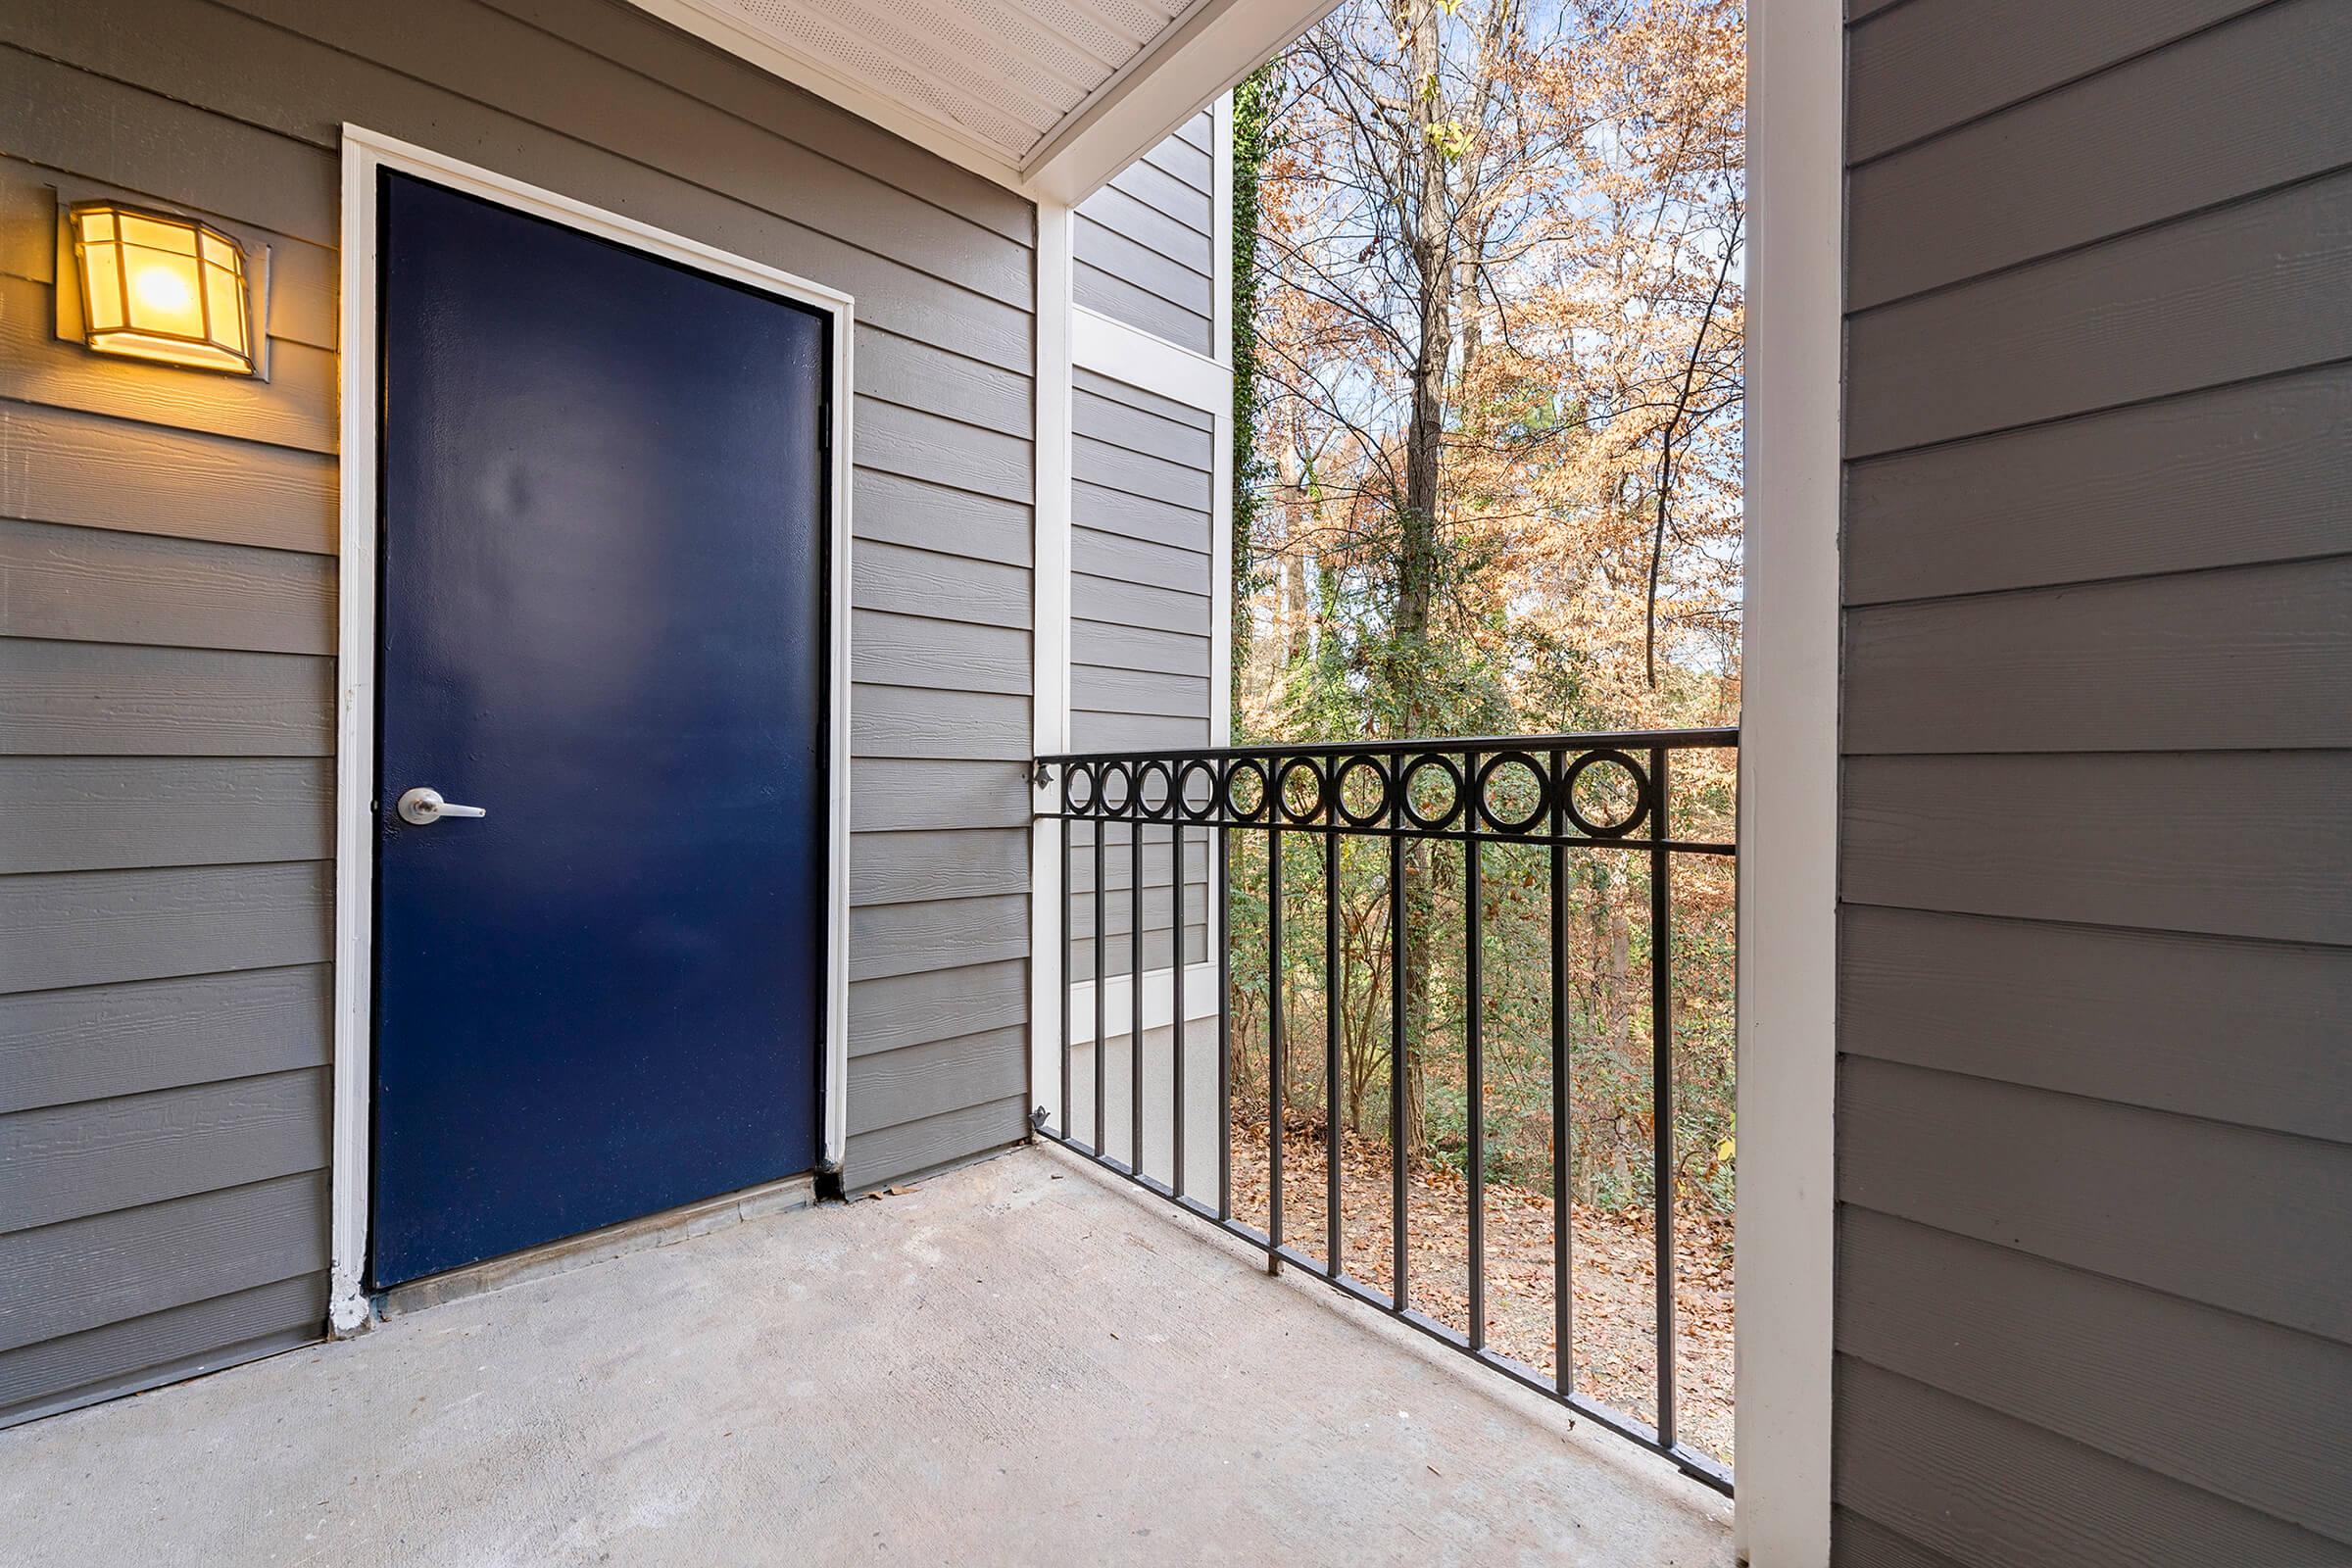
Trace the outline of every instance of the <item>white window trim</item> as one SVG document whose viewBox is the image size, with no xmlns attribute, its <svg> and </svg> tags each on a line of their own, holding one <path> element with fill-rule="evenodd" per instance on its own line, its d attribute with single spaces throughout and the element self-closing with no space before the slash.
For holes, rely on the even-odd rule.
<svg viewBox="0 0 2352 1568">
<path fill-rule="evenodd" d="M 1736 1291 L 1736 1545 L 1752 1568 L 1821 1568 L 1830 1549 L 1834 1271 L 1841 355 L 1843 27 L 1838 0 L 1755 0 L 1748 19 L 1749 238 L 1744 496 L 1744 596 L 1738 948 L 1738 1275 Z"/>
<path fill-rule="evenodd" d="M 832 418 L 828 504 L 830 550 L 825 1020 L 820 1082 L 822 1159 L 837 1165 L 846 1147 L 851 640 L 850 588 L 853 298 L 840 291 L 380 133 L 343 125 L 340 343 L 340 521 L 336 797 L 334 1045 L 329 1321 L 336 1334 L 357 1333 L 371 1316 L 364 1280 L 368 1241 L 372 1059 L 372 915 L 377 465 L 377 175 L 395 170 L 807 305 L 830 318 L 832 346 L 828 392 Z"/>
<path fill-rule="evenodd" d="M 1215 1017 L 1220 1010 L 1217 964 L 1212 960 L 1185 965 L 1185 1017 L 1190 1022 Z M 1103 981 L 1105 1035 L 1108 1040 L 1124 1040 L 1132 1031 L 1133 978 L 1124 973 L 1107 975 Z M 1144 972 L 1144 1012 L 1146 1033 L 1168 1026 L 1174 1015 L 1173 969 L 1165 966 Z M 1071 1044 L 1074 1048 L 1091 1048 L 1094 1042 L 1095 982 L 1089 977 L 1071 981 L 1072 1015 Z"/>
<path fill-rule="evenodd" d="M 1075 368 L 1098 373 L 1231 421 L 1231 371 L 1229 366 L 1082 305 L 1073 305 L 1069 312 L 1070 358 Z"/>
</svg>

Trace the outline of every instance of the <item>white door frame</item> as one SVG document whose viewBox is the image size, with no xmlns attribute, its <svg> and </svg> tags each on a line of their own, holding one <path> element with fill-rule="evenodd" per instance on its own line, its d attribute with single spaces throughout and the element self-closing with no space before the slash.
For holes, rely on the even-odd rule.
<svg viewBox="0 0 2352 1568">
<path fill-rule="evenodd" d="M 1749 203 L 1744 487 L 1744 608 L 1739 841 L 1736 1373 L 1736 1544 L 1752 1568 L 1819 1568 L 1828 1561 L 1831 1535 L 1839 655 L 1839 561 L 1843 258 L 1843 23 L 1838 0 L 1754 0 L 1748 31 Z"/>
<path fill-rule="evenodd" d="M 369 1218 L 372 990 L 373 753 L 375 721 L 377 483 L 377 189 L 379 170 L 400 172 L 794 301 L 830 319 L 829 582 L 827 847 L 824 1039 L 820 1058 L 821 1158 L 837 1166 L 846 1143 L 851 644 L 850 585 L 853 298 L 846 293 L 363 127 L 343 125 L 340 344 L 341 416 L 335 899 L 334 1040 L 329 1321 L 335 1334 L 356 1333 L 370 1317 L 364 1285 Z"/>
</svg>

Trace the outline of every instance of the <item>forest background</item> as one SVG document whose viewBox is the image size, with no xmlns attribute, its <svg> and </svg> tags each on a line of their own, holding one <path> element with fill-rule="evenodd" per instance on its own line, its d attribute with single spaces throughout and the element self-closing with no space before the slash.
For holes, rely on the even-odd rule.
<svg viewBox="0 0 2352 1568">
<path fill-rule="evenodd" d="M 1241 744 L 1736 725 L 1740 702 L 1745 17 L 1738 0 L 1349 0 L 1236 91 L 1235 737 Z M 1327 1087 L 1321 1050 L 1288 1052 L 1283 1098 L 1290 1223 L 1316 1209 L 1326 1105 L 1384 1196 L 1391 1085 L 1401 1084 L 1415 1183 L 1442 1209 L 1469 1150 L 1463 1047 L 1465 903 L 1483 900 L 1486 1176 L 1503 1203 L 1549 1210 L 1553 1140 L 1568 1138 L 1571 1203 L 1600 1253 L 1651 1204 L 1650 896 L 1646 857 L 1595 849 L 1569 854 L 1571 1125 L 1551 1126 L 1549 855 L 1536 848 L 1487 848 L 1475 890 L 1456 846 L 1418 846 L 1406 874 L 1407 1063 L 1391 1072 L 1389 858 L 1370 839 L 1343 853 L 1340 975 L 1325 976 L 1320 942 L 1286 944 L 1283 1001 L 1290 1039 L 1321 1042 L 1327 1005 L 1342 1013 L 1342 1082 Z M 1719 1455 L 1729 1458 L 1729 1224 L 1737 1143 L 1733 1111 L 1734 867 L 1728 859 L 1681 855 L 1672 866 L 1675 1201 L 1685 1264 L 1722 1284 L 1725 1321 L 1691 1328 L 1724 1344 Z M 1678 838 L 1732 839 L 1736 760 L 1730 752 L 1678 756 L 1672 805 Z M 1491 1341 L 1548 1367 L 1548 1274 L 1537 1256 L 1519 1293 L 1490 1291 Z M 1267 978 L 1236 964 L 1235 1105 L 1265 1106 Z M 1263 847 L 1234 835 L 1233 951 L 1264 952 Z M 1640 1413 L 1639 1347 L 1611 1357 L 1595 1336 L 1592 1391 Z M 1440 1283 L 1460 1273 L 1446 1224 L 1413 1226 L 1421 1269 Z M 1285 892 L 1287 929 L 1322 930 L 1322 877 L 1298 876 Z M 1380 1281 L 1386 1226 L 1350 1216 L 1350 1269 Z"/>
</svg>

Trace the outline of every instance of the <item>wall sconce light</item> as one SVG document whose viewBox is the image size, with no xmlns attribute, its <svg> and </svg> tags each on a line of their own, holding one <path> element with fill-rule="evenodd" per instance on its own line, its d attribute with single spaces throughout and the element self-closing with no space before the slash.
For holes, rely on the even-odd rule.
<svg viewBox="0 0 2352 1568">
<path fill-rule="evenodd" d="M 68 220 L 80 280 L 84 341 L 91 350 L 247 375 L 255 373 L 246 255 L 237 241 L 202 221 L 108 202 L 84 202 L 71 207 Z"/>
</svg>

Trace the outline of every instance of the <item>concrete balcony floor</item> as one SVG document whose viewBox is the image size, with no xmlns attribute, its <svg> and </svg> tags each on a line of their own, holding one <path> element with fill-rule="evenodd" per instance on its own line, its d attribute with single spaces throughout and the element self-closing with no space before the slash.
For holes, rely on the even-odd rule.
<svg viewBox="0 0 2352 1568">
<path fill-rule="evenodd" d="M 937 1177 L 899 1197 L 780 1214 L 396 1318 L 357 1341 L 310 1348 L 0 1435 L 0 1557 L 11 1563 L 401 1564 L 1078 1563 L 1536 1563 L 1655 1567 L 1731 1564 L 1730 1504 L 1661 1463 L 1307 1280 L 1270 1280 L 1247 1250 L 1060 1153 L 1036 1149 Z"/>
</svg>

